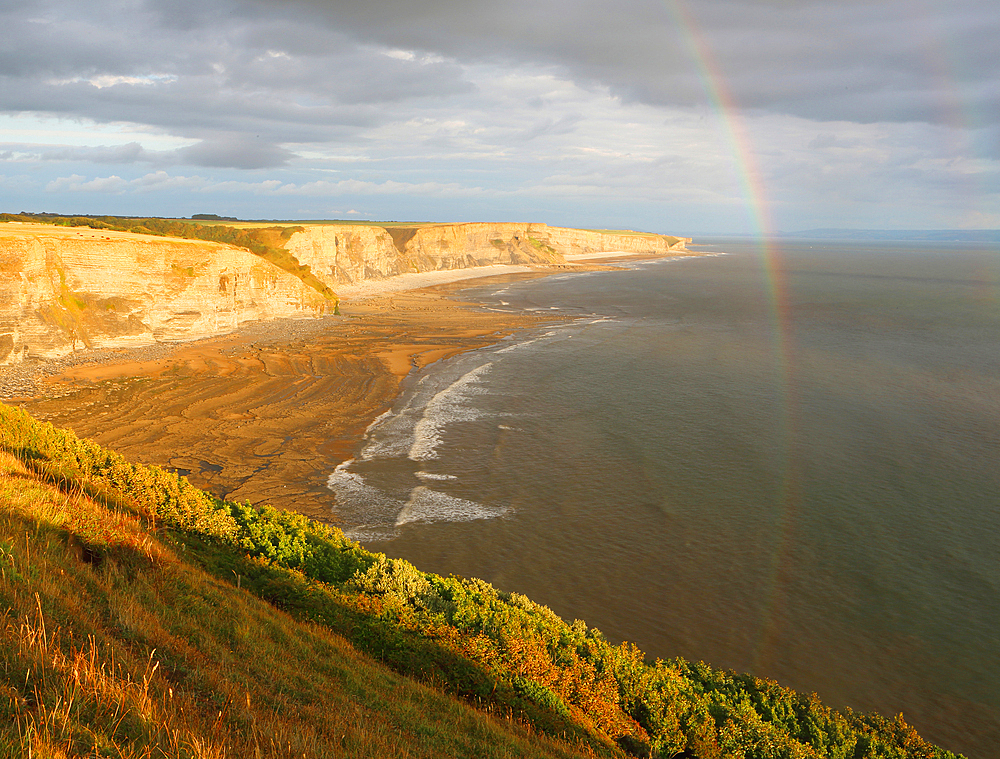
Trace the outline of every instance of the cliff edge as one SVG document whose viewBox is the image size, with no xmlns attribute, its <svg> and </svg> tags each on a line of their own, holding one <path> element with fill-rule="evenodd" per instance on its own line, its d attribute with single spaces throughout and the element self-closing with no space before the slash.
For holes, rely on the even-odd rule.
<svg viewBox="0 0 1000 759">
<path fill-rule="evenodd" d="M 15 364 L 27 358 L 57 358 L 79 349 L 138 345 L 199 338 L 232 331 L 244 322 L 285 317 L 310 317 L 334 310 L 336 302 L 316 289 L 316 280 L 330 288 L 407 273 L 461 269 L 498 264 L 565 265 L 567 256 L 612 252 L 658 255 L 681 251 L 690 239 L 629 232 L 603 232 L 553 227 L 543 224 L 485 223 L 380 226 L 341 224 L 310 225 L 291 233 L 283 244 L 293 263 L 284 269 L 244 248 L 214 242 L 84 227 L 14 221 L 0 225 L 0 365 Z"/>
<path fill-rule="evenodd" d="M 76 227 L 11 223 L 0 225 L 0 364 L 16 363 L 26 357 L 54 358 L 78 349 L 145 344 L 202 337 L 227 332 L 248 321 L 291 316 L 311 316 L 325 310 L 325 298 L 297 278 L 246 250 L 215 243 Z"/>
<path fill-rule="evenodd" d="M 330 287 L 414 272 L 449 270 L 501 264 L 566 264 L 566 256 L 611 252 L 630 254 L 664 255 L 684 250 L 690 239 L 638 233 L 614 233 L 554 227 L 542 224 L 494 223 L 465 223 L 412 226 L 395 225 L 388 227 L 335 224 L 310 226 L 291 235 L 285 247 L 302 264 L 308 265 L 315 276 Z"/>
</svg>

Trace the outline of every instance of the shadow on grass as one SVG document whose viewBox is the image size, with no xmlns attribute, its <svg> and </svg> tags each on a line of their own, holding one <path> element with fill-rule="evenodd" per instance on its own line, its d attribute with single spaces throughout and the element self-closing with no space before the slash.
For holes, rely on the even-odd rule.
<svg viewBox="0 0 1000 759">
<path fill-rule="evenodd" d="M 238 554 L 214 542 L 186 534 L 182 536 L 186 555 L 219 580 L 238 586 L 300 620 L 319 624 L 343 637 L 358 650 L 397 672 L 459 697 L 479 709 L 528 724 L 539 732 L 577 744 L 585 744 L 602 756 L 620 755 L 615 749 L 562 714 L 527 698 L 477 664 L 451 650 L 433 638 L 401 627 L 372 613 L 354 608 L 337 594 L 336 589 L 307 579 L 300 573 L 266 564 Z"/>
</svg>

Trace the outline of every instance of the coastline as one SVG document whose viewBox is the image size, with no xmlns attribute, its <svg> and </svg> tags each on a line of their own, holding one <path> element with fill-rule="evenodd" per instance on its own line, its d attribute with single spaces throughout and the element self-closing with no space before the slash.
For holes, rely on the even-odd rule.
<svg viewBox="0 0 1000 759">
<path fill-rule="evenodd" d="M 251 322 L 227 334 L 190 341 L 88 351 L 58 359 L 5 368 L 0 374 L 0 399 L 21 406 L 34 416 L 113 449 L 132 460 L 177 471 L 216 496 L 292 510 L 331 523 L 335 498 L 326 481 L 336 466 L 350 458 L 371 422 L 393 404 L 409 371 L 460 353 L 493 344 L 514 332 L 552 322 L 552 315 L 498 313 L 461 300 L 461 289 L 573 272 L 614 270 L 613 258 L 644 259 L 648 256 L 605 253 L 576 259 L 564 266 L 538 267 L 504 265 L 404 275 L 342 288 L 341 315 Z"/>
<path fill-rule="evenodd" d="M 22 407 L 34 416 L 113 449 L 132 460 L 177 471 L 214 495 L 297 511 L 320 521 L 332 521 L 334 494 L 325 486 L 331 470 L 351 455 L 371 421 L 390 407 L 398 395 L 400 383 L 413 369 L 493 343 L 514 332 L 549 322 L 552 318 L 526 314 L 499 314 L 462 300 L 459 291 L 472 286 L 539 277 L 566 270 L 492 266 L 488 273 L 466 270 L 465 278 L 445 271 L 394 284 L 416 289 L 362 287 L 343 298 L 341 316 L 253 322 L 229 334 L 187 342 L 93 351 L 3 372 L 7 385 L 21 394 L 3 400 Z"/>
<path fill-rule="evenodd" d="M 686 596 L 671 587 L 668 592 L 662 593 L 656 592 L 663 589 L 662 584 L 658 589 L 655 582 L 652 587 L 653 592 L 648 592 L 648 587 L 638 592 L 633 592 L 633 588 L 640 588 L 638 584 L 626 584 L 622 586 L 626 592 L 619 590 L 616 595 L 632 597 L 638 607 L 647 606 L 655 599 L 661 599 L 662 609 L 669 615 L 678 615 L 686 606 L 700 616 L 702 612 L 713 610 L 711 601 L 716 598 L 716 591 L 721 595 L 723 588 L 732 585 L 731 565 L 727 565 L 724 558 L 718 556 L 718 552 L 714 551 L 715 545 L 712 541 L 702 541 L 700 545 L 708 558 L 706 562 L 691 561 L 689 556 L 682 555 L 686 546 L 691 545 L 692 541 L 685 540 L 693 534 L 685 530 L 682 520 L 683 514 L 679 509 L 671 513 L 654 515 L 661 518 L 661 523 L 666 526 L 666 530 L 653 529 L 647 530 L 635 529 L 638 523 L 629 518 L 620 518 L 621 514 L 616 515 L 607 508 L 620 501 L 634 513 L 644 509 L 654 512 L 655 508 L 649 508 L 649 503 L 659 503 L 659 498 L 656 502 L 644 499 L 630 498 L 623 487 L 627 481 L 640 481 L 644 478 L 627 476 L 624 468 L 615 466 L 615 461 L 603 455 L 614 448 L 610 445 L 604 445 L 597 451 L 599 455 L 594 459 L 583 462 L 583 469 L 590 471 L 600 470 L 609 472 L 614 490 L 610 498 L 605 495 L 600 496 L 600 507 L 595 509 L 592 505 L 588 510 L 592 522 L 583 525 L 582 535 L 583 539 L 582 546 L 578 545 L 574 555 L 591 558 L 591 551 L 597 552 L 602 546 L 611 546 L 619 549 L 619 557 L 609 566 L 614 567 L 631 567 L 637 575 L 657 575 L 661 578 L 666 578 L 666 582 L 671 582 L 681 574 L 665 571 L 654 572 L 650 569 L 659 569 L 667 565 L 650 561 L 648 555 L 644 555 L 637 543 L 637 536 L 642 535 L 652 536 L 652 541 L 661 547 L 664 556 L 673 554 L 678 557 L 678 564 L 685 564 L 695 568 L 700 572 L 702 565 L 706 570 L 720 564 L 721 582 L 710 582 L 708 591 Z M 472 540 L 454 540 L 458 533 L 452 532 L 429 539 L 425 532 L 422 541 L 419 535 L 414 535 L 417 543 L 450 552 L 456 548 L 482 556 L 497 556 L 502 563 L 510 567 L 520 566 L 537 568 L 540 573 L 568 579 L 571 584 L 566 587 L 572 591 L 572 583 L 590 590 L 600 588 L 605 578 L 611 574 L 606 571 L 610 564 L 596 564 L 597 572 L 585 572 L 575 571 L 572 563 L 563 561 L 563 555 L 557 553 L 561 538 L 567 532 L 556 524 L 557 530 L 547 530 L 533 529 L 526 532 L 540 536 L 541 553 L 533 560 L 518 560 L 517 556 L 510 553 L 510 546 L 522 545 L 528 542 L 509 539 L 516 534 L 506 529 L 501 537 L 506 539 L 491 541 L 497 550 L 483 550 L 483 544 Z M 571 299 L 562 297 L 559 292 L 566 283 L 549 281 L 532 283 L 532 287 L 526 288 L 529 292 L 511 292 L 511 300 L 527 308 L 535 305 L 557 303 L 566 310 L 591 308 L 591 304 L 606 303 L 600 296 L 600 292 L 589 291 L 584 298 Z M 558 323 L 551 329 L 545 328 L 515 335 L 515 355 L 522 355 L 531 362 L 537 362 L 551 357 L 551 344 L 547 344 L 542 340 L 535 340 L 536 335 L 557 334 L 565 330 L 574 330 L 579 323 L 582 332 L 590 329 L 589 322 L 585 320 L 578 323 L 568 321 L 564 319 L 558 319 Z M 283 325 L 274 323 L 263 328 L 257 333 L 257 342 L 252 343 L 256 347 L 274 347 L 273 343 L 278 343 L 276 350 L 284 350 L 290 353 L 293 346 L 288 345 L 292 338 L 304 343 L 313 343 L 328 329 L 332 329 L 331 324 L 318 324 L 313 332 L 304 326 L 305 331 L 300 331 L 292 335 L 287 330 L 295 330 L 296 324 Z M 527 383 L 519 388 L 513 383 L 502 382 L 484 394 L 499 398 L 506 395 L 506 388 L 527 389 L 529 397 L 535 398 L 535 388 L 551 388 L 565 394 L 567 389 L 563 383 L 548 381 L 553 377 L 566 377 L 570 372 L 563 371 L 559 373 L 548 371 L 546 367 L 541 374 L 533 374 L 526 370 L 528 364 L 522 364 L 519 372 L 515 366 L 515 372 L 507 372 L 505 376 L 497 379 L 508 379 L 515 374 L 530 378 Z M 568 455 L 561 463 L 566 464 L 569 459 L 576 458 L 578 451 L 571 446 L 564 446 L 563 441 L 571 436 L 563 433 L 572 432 L 570 425 L 554 424 L 549 427 L 556 432 L 556 437 L 543 446 L 534 448 L 529 455 L 532 460 L 545 462 L 543 474 L 546 478 L 554 471 L 574 471 L 569 467 L 551 465 L 550 452 L 565 450 Z M 493 348 L 488 348 L 483 351 L 475 351 L 462 356 L 442 367 L 433 367 L 410 377 L 413 384 L 421 384 L 425 380 L 433 380 L 450 371 L 462 371 L 461 367 L 466 360 L 477 361 L 492 355 L 492 351 L 506 352 L 507 345 L 500 345 Z M 596 340 L 591 339 L 585 346 L 576 346 L 577 340 L 567 341 L 563 339 L 562 344 L 574 343 L 566 346 L 581 357 L 600 357 L 602 365 L 612 367 L 625 367 L 625 378 L 629 379 L 637 375 L 631 362 L 620 362 L 616 360 L 608 360 L 609 355 L 600 353 L 596 348 L 597 344 L 606 343 L 607 333 L 596 334 Z M 538 595 L 528 590 L 529 586 L 519 581 L 501 584 L 500 580 L 494 581 L 489 575 L 476 572 L 475 574 L 463 573 L 455 573 L 470 577 L 485 577 L 499 589 L 513 590 L 516 586 L 519 592 L 530 592 L 532 597 L 543 603 L 551 604 L 550 608 L 554 609 L 567 619 L 573 617 L 567 615 L 566 609 L 561 610 L 550 599 L 554 598 L 559 599 L 564 598 L 572 600 L 572 595 L 560 589 L 554 596 L 550 594 L 548 599 L 543 595 Z M 725 631 L 733 628 L 732 620 L 735 616 L 741 624 L 737 626 L 742 629 L 753 626 L 753 619 L 748 625 L 737 615 L 745 609 L 737 604 L 726 604 L 727 618 L 720 623 L 712 626 L 717 630 Z M 756 681 L 747 676 L 731 675 L 737 684 L 760 683 L 762 694 L 773 695 L 784 698 L 784 689 L 779 690 L 772 681 Z M 552 619 L 561 626 L 559 630 L 565 631 L 570 628 L 560 620 L 553 618 L 549 608 L 533 606 L 529 606 L 524 596 L 511 595 L 512 603 L 510 608 L 537 608 L 545 615 L 544 619 Z M 573 515 L 561 507 L 577 500 L 576 495 L 570 494 L 563 501 L 546 499 L 554 506 L 552 510 L 558 520 L 563 521 L 568 525 L 577 520 L 565 518 Z M 686 446 L 694 436 L 687 434 L 674 434 L 684 429 L 681 425 L 657 425 L 675 438 L 683 441 Z M 408 365 L 425 365 L 418 359 L 404 362 L 393 371 L 394 364 L 383 355 L 380 360 L 384 361 L 389 374 L 396 376 Z M 599 596 L 598 606 L 611 610 L 611 617 L 624 620 L 635 620 L 640 614 L 619 613 L 612 604 L 606 605 Z M 383 299 L 379 301 L 380 314 L 389 311 L 410 308 L 406 301 L 401 305 L 392 304 L 391 299 Z M 600 281 L 604 278 L 594 277 L 573 278 L 561 277 L 556 280 L 568 280 L 573 283 L 597 285 L 596 289 L 600 290 Z M 577 376 L 591 382 L 596 378 L 605 376 L 593 371 L 594 363 L 585 370 L 577 372 Z M 639 353 L 644 354 L 651 352 L 649 348 L 657 343 L 652 340 L 639 340 L 634 342 Z M 496 293 L 497 287 L 487 287 L 479 291 L 484 293 L 484 300 L 491 299 L 496 300 L 500 297 L 506 297 L 503 293 Z M 608 382 L 603 385 L 613 390 L 612 395 L 617 396 L 630 382 Z M 516 520 L 496 520 L 493 522 L 478 524 L 475 527 L 507 527 Z M 296 382 L 296 377 L 314 376 L 303 370 L 298 375 L 283 377 L 288 389 Z M 628 446 L 622 446 L 623 457 L 633 457 L 639 460 L 638 451 Z M 431 388 L 432 397 L 436 399 L 440 396 L 437 388 L 444 387 L 449 381 L 446 377 L 444 382 L 432 388 L 432 382 L 424 383 Z M 522 351 L 517 338 L 525 338 L 520 342 L 533 343 L 543 343 L 527 351 Z M 658 293 L 668 290 L 666 280 L 661 280 L 650 291 Z M 737 529 L 735 537 L 740 541 L 740 547 L 745 544 L 747 535 L 745 530 Z M 691 517 L 693 521 L 701 522 L 706 514 L 692 509 Z M 560 399 L 552 396 L 544 402 L 549 406 L 557 406 Z M 840 665 L 842 649 L 832 647 L 832 652 Z M 707 598 L 710 602 L 701 607 L 694 603 L 685 602 Z M 708 673 L 707 677 L 716 678 L 714 671 L 701 666 L 698 671 Z M 353 314 L 356 318 L 355 323 L 360 329 L 369 327 L 357 320 L 366 316 Z M 678 351 L 669 350 L 661 350 L 660 355 L 674 357 Z M 219 573 L 229 573 L 231 564 L 224 562 Z M 245 349 L 250 336 L 243 334 L 240 349 Z M 616 322 L 613 317 L 601 317 L 597 323 Z M 453 471 L 449 468 L 433 470 L 428 469 L 428 477 L 432 476 L 434 472 Z M 145 378 L 147 380 L 170 379 L 162 374 Z M 53 452 L 41 450 L 38 458 L 43 460 Z M 817 698 L 814 694 L 810 702 L 810 706 L 820 707 Z M 603 420 L 595 419 L 595 428 L 604 428 Z M 665 397 L 682 398 L 685 396 L 672 393 L 664 393 Z M 614 404 L 607 404 L 607 408 L 616 412 L 621 408 Z M 499 472 L 522 471 L 518 468 L 507 467 Z M 800 657 L 806 662 L 806 666 L 811 670 L 812 661 L 806 657 Z M 486 409 L 485 419 L 497 418 Z M 646 274 L 648 270 L 641 267 L 637 272 L 640 276 Z M 701 637 L 712 639 L 712 631 L 708 631 Z M 568 649 L 572 653 L 572 647 L 579 638 L 573 638 Z M 510 668 L 511 672 L 518 672 L 517 661 Z M 729 522 L 733 514 L 723 514 L 723 519 Z M 663 706 L 662 699 L 651 702 L 656 706 Z M 541 292 L 531 293 L 535 289 L 534 285 L 541 285 Z M 218 359 L 218 353 L 209 355 L 207 359 Z M 542 384 L 536 381 L 538 377 L 545 377 L 546 381 Z M 277 593 L 285 593 L 285 587 L 278 586 Z M 646 648 L 651 652 L 647 661 L 651 660 L 656 651 Z M 507 446 L 512 450 L 522 448 L 515 444 Z M 674 482 L 665 480 L 667 487 L 672 488 Z M 652 266 L 647 268 L 662 271 L 663 267 Z M 416 565 L 426 570 L 427 565 L 422 562 Z M 571 629 L 579 632 L 579 627 L 575 622 Z M 462 451 L 466 450 L 465 446 L 460 445 L 455 450 Z M 576 604 L 570 602 L 567 608 L 571 611 Z M 447 529 L 454 529 L 454 524 L 443 525 Z M 474 584 L 469 587 L 476 589 L 484 586 Z M 800 573 L 807 578 L 811 578 L 811 573 Z M 587 613 L 586 618 L 593 623 L 594 619 Z M 614 688 L 610 693 L 614 696 L 619 692 Z M 498 373 L 501 365 L 507 362 L 497 362 Z M 633 408 L 643 408 L 638 404 L 631 404 Z M 244 582 L 245 587 L 252 589 L 252 585 Z M 801 658 L 793 655 L 788 658 L 795 660 Z M 705 680 L 710 683 L 717 683 L 718 679 L 712 680 Z M 239 358 L 236 354 L 226 356 L 230 358 Z M 616 290 L 612 280 L 610 290 Z M 788 704 L 786 699 L 776 703 Z M 598 310 L 595 306 L 595 313 L 606 313 Z M 437 532 L 440 528 L 436 525 L 433 530 Z M 415 606 L 423 599 L 418 597 Z M 796 694 L 790 694 L 790 697 L 799 698 Z M 409 395 L 407 395 L 402 400 L 404 404 Z M 349 572 L 345 572 L 343 576 L 351 576 Z M 611 636 L 612 641 L 621 639 Z M 17 448 L 16 450 L 30 450 L 26 448 Z M 697 455 L 705 452 L 695 450 Z M 555 339 L 550 342 L 554 344 L 559 341 Z M 624 436 L 619 436 L 617 440 L 623 440 Z M 607 630 L 602 622 L 601 629 Z M 58 548 L 61 541 L 55 541 Z M 379 639 L 376 639 L 376 653 Z M 794 654 L 796 648 L 789 648 Z M 367 613 L 369 606 L 362 610 Z M 662 389 L 670 385 L 660 385 Z M 29 550 L 26 543 L 25 554 Z M 399 554 L 387 552 L 391 556 Z M 480 583 L 477 579 L 470 583 Z M 570 640 L 564 636 L 560 640 Z M 806 645 L 813 643 L 807 639 Z M 747 712 L 747 716 L 752 716 L 752 712 Z M 496 450 L 491 441 L 490 447 Z M 627 639 L 634 640 L 630 634 Z M 519 286 L 512 290 L 521 290 Z M 268 343 L 267 339 L 272 339 L 272 343 Z M 524 535 L 526 531 L 522 530 L 520 534 Z M 213 602 L 210 606 L 219 606 Z M 433 613 L 437 607 L 431 607 Z M 841 664 L 841 670 L 847 667 Z M 378 547 L 370 550 L 379 551 Z M 580 335 L 573 334 L 574 339 Z M 215 369 L 217 375 L 221 370 Z M 654 457 L 645 456 L 647 460 Z M 543 642 L 541 650 L 545 651 Z M 618 701 L 611 700 L 612 705 Z M 523 673 L 524 669 L 520 667 L 520 672 Z M 405 416 L 401 412 L 398 417 Z M 712 458 L 707 455 L 702 458 Z M 542 487 L 541 492 L 547 492 Z M 661 526 L 653 524 L 654 528 Z M 654 696 L 659 691 L 653 691 Z M 409 451 L 415 450 L 410 446 Z M 375 306 L 373 302 L 368 306 Z M 281 519 L 279 515 L 274 519 Z M 467 291 L 466 295 L 473 294 Z M 637 439 L 645 436 L 636 436 Z M 823 712 L 820 716 L 829 713 Z M 601 327 L 596 331 L 605 329 Z M 247 580 L 248 575 L 242 579 Z M 278 535 L 284 534 L 278 531 Z M 569 365 L 573 365 L 572 360 Z M 594 639 L 598 639 L 595 634 Z M 269 334 L 268 329 L 272 330 Z M 268 534 L 265 530 L 264 535 Z"/>
<path fill-rule="evenodd" d="M 329 328 L 332 328 L 330 324 L 323 323 L 323 319 L 315 322 L 311 320 L 295 320 L 286 326 L 281 323 L 272 323 L 253 325 L 246 330 L 252 329 L 255 325 L 262 328 L 257 334 L 257 338 L 253 338 L 249 335 L 245 334 L 240 338 L 244 345 L 249 341 L 257 340 L 254 344 L 260 347 L 267 347 L 277 350 L 277 348 L 290 348 L 285 344 L 295 340 L 309 342 L 315 340 L 315 334 L 320 333 Z M 354 323 L 359 329 L 365 326 L 362 321 L 373 313 L 380 313 L 387 312 L 394 316 L 401 316 L 400 311 L 404 311 L 410 308 L 414 305 L 415 301 L 411 301 L 408 297 L 411 293 L 404 297 L 393 296 L 393 297 L 372 296 L 370 300 L 366 301 L 362 304 L 367 309 L 372 311 L 358 312 L 351 311 L 351 308 L 345 309 L 351 313 L 343 318 L 347 319 L 354 318 Z M 402 355 L 402 361 L 397 361 L 395 372 L 390 371 L 390 374 L 399 377 L 403 373 L 410 370 L 409 367 L 414 365 L 414 361 L 408 364 L 405 360 L 406 356 Z M 528 586 L 520 582 L 510 584 L 511 588 L 516 587 L 521 592 L 527 592 L 531 598 L 544 602 L 544 597 L 528 590 Z M 479 285 L 475 282 L 467 283 L 451 288 L 439 288 L 440 293 L 448 292 L 448 297 L 454 297 L 460 288 Z M 392 404 L 394 399 L 400 388 L 399 389 L 398 381 L 395 388 L 388 398 L 387 404 Z M 976 715 L 974 719 L 979 719 L 988 720 L 991 715 L 987 714 Z M 948 714 L 945 719 L 940 722 L 946 725 L 951 719 L 955 719 L 953 715 Z M 416 565 L 422 568 L 431 568 L 429 562 L 421 562 Z M 422 327 L 420 320 L 416 320 L 414 323 L 414 330 L 420 330 Z M 262 501 L 278 504 L 277 498 L 267 498 Z M 376 543 L 370 550 L 378 551 L 385 550 L 388 554 L 388 550 L 384 548 L 378 548 Z M 423 366 L 427 366 L 431 361 L 426 361 L 422 362 L 416 362 L 416 365 Z M 590 614 L 582 615 L 592 623 L 595 621 Z M 329 519 L 329 515 L 315 514 L 320 519 Z M 301 507 L 294 504 L 287 507 L 302 511 Z M 629 619 L 631 615 L 624 613 L 620 615 L 623 619 Z M 490 578 L 485 574 L 477 573 L 475 576 Z M 359 382 L 359 375 L 353 374 L 354 380 Z M 205 475 L 210 477 L 213 473 L 209 470 Z M 349 456 L 354 448 L 349 448 L 347 455 Z M 717 629 L 726 629 L 724 625 L 719 625 Z M 51 388 L 59 388 L 56 384 L 52 383 Z M 607 630 L 603 624 L 600 626 L 602 630 Z M 456 351 L 447 355 L 454 355 L 460 351 Z M 963 708 L 969 708 L 969 705 L 963 704 Z M 628 639 L 632 640 L 636 639 L 630 635 Z M 386 360 L 387 356 L 383 356 L 381 360 Z M 708 661 L 717 661 L 714 657 Z M 386 362 L 386 369 L 390 365 Z M 284 445 L 291 445 L 287 441 Z M 444 539 L 441 543 L 448 543 Z M 479 551 L 480 555 L 485 552 Z M 513 541 L 506 541 L 509 543 L 515 542 Z M 286 384 L 289 379 L 286 377 Z M 270 344 L 266 341 L 270 339 Z M 425 540 L 424 543 L 431 542 Z M 559 319 L 560 323 L 564 320 Z M 894 712 L 884 712 L 887 713 L 896 713 Z M 278 497 L 282 497 L 280 493 Z"/>
</svg>

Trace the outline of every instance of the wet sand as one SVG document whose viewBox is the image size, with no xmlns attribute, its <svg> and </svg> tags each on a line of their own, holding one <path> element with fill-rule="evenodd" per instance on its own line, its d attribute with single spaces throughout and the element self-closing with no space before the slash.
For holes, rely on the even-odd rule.
<svg viewBox="0 0 1000 759">
<path fill-rule="evenodd" d="M 332 469 L 351 456 L 369 423 L 393 403 L 401 380 L 414 368 L 495 342 L 516 330 L 540 325 L 540 318 L 487 311 L 453 297 L 456 291 L 472 285 L 467 280 L 418 290 L 362 296 L 341 303 L 342 316 L 257 322 L 225 336 L 187 343 L 123 350 L 103 350 L 36 366 L 36 392 L 30 397 L 10 400 L 36 416 L 107 446 L 131 459 L 176 470 L 217 496 L 294 510 L 320 520 L 331 521 L 334 496 L 325 484 Z M 474 285 L 541 276 L 552 271 L 537 271 L 476 279 Z M 30 388 L 30 372 L 15 370 L 14 387 Z"/>
<path fill-rule="evenodd" d="M 325 486 L 332 470 L 354 453 L 369 423 L 391 406 L 408 372 L 461 352 L 491 344 L 516 331 L 552 322 L 551 316 L 491 312 L 459 299 L 462 288 L 575 271 L 613 270 L 608 260 L 590 263 L 587 258 L 647 258 L 620 253 L 578 257 L 570 263 L 545 267 L 499 266 L 408 275 L 341 288 L 341 316 L 253 322 L 223 336 L 188 342 L 80 352 L 60 359 L 18 365 L 0 370 L 0 400 L 24 407 L 29 413 L 117 451 L 132 460 L 177 471 L 216 496 L 293 510 L 323 521 L 333 521 L 334 494 Z"/>
</svg>

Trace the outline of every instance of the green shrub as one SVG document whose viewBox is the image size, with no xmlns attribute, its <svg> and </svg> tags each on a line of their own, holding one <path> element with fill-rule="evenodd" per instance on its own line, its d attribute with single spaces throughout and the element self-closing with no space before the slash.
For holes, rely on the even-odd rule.
<svg viewBox="0 0 1000 759">
<path fill-rule="evenodd" d="M 301 514 L 276 509 L 270 506 L 256 507 L 247 502 L 227 504 L 230 514 L 236 525 L 233 542 L 252 556 L 265 559 L 280 566 L 302 571 L 308 577 L 328 583 L 343 583 L 373 562 L 373 557 L 355 543 L 346 539 L 340 530 L 309 519 Z"/>
<path fill-rule="evenodd" d="M 114 491 L 128 499 L 133 507 L 155 520 L 160 520 L 178 529 L 228 540 L 235 538 L 236 525 L 223 503 L 191 485 L 186 478 L 164 471 L 158 467 L 130 463 L 120 456 L 90 441 L 80 440 L 73 433 L 33 419 L 23 410 L 0 404 L 0 446 L 19 457 L 31 468 L 50 477 Z"/>
<path fill-rule="evenodd" d="M 639 755 L 708 757 L 867 759 L 954 759 L 953 754 L 927 743 L 902 719 L 835 711 L 819 701 L 769 681 L 678 659 L 648 663 L 634 644 L 611 645 L 600 632 L 576 620 L 571 626 L 546 607 L 516 593 L 503 593 L 482 580 L 440 576 L 419 571 L 409 562 L 366 551 L 336 529 L 298 514 L 246 503 L 224 503 L 191 486 L 186 479 L 154 467 L 133 464 L 91 442 L 35 420 L 22 411 L 0 404 L 0 445 L 40 473 L 82 487 L 102 489 L 130 502 L 137 510 L 180 531 L 204 536 L 214 552 L 231 556 L 221 574 L 233 572 L 233 548 L 253 561 L 242 560 L 249 588 L 291 612 L 329 626 L 396 669 L 456 693 L 489 702 L 531 721 L 541 730 L 557 733 L 571 728 L 604 754 L 616 744 Z"/>
</svg>

